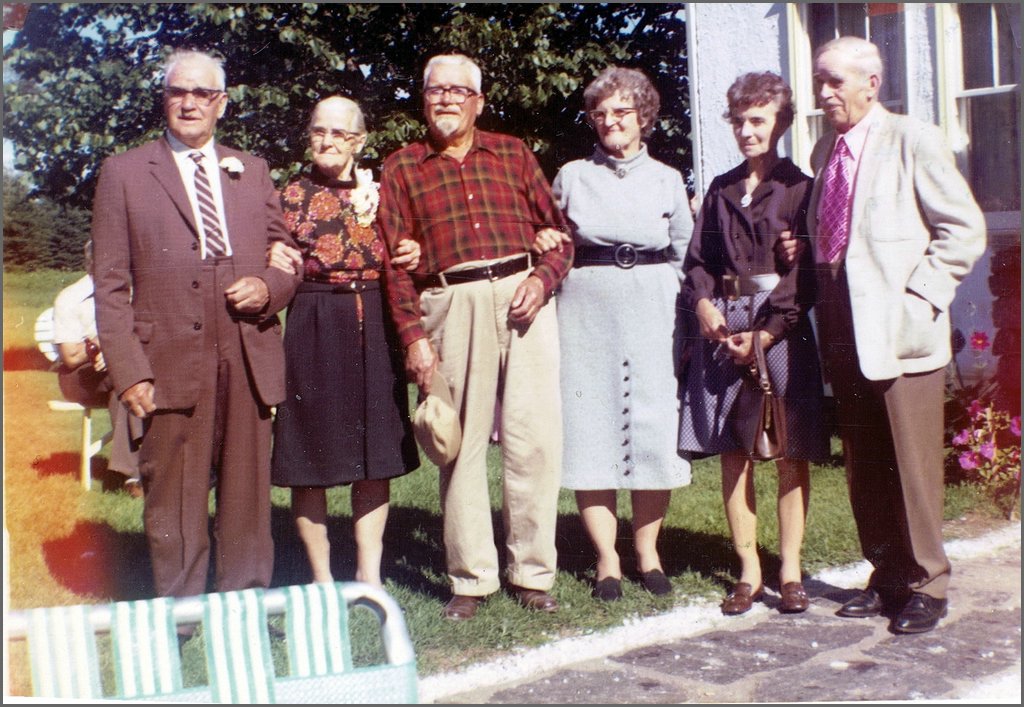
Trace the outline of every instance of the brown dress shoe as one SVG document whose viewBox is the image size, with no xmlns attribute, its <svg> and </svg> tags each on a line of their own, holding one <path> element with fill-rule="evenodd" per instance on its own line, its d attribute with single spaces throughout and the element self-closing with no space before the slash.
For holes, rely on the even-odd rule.
<svg viewBox="0 0 1024 707">
<path fill-rule="evenodd" d="M 480 596 L 458 595 L 454 595 L 444 608 L 443 613 L 444 618 L 455 621 L 469 620 L 475 616 L 480 605 L 484 601 L 485 597 Z"/>
<path fill-rule="evenodd" d="M 763 584 L 754 590 L 749 583 L 741 582 L 734 585 L 731 592 L 724 599 L 721 604 L 722 613 L 726 615 L 738 615 L 748 612 L 752 607 L 752 603 L 761 599 L 763 592 Z"/>
<path fill-rule="evenodd" d="M 521 587 L 512 587 L 513 592 L 521 605 L 527 608 L 548 613 L 553 613 L 559 610 L 559 606 L 555 598 L 546 592 L 541 590 L 534 590 Z"/>
<path fill-rule="evenodd" d="M 809 598 L 807 593 L 801 582 L 789 582 L 781 585 L 781 600 L 778 608 L 780 612 L 787 613 L 798 613 L 806 611 L 809 607 Z"/>
</svg>

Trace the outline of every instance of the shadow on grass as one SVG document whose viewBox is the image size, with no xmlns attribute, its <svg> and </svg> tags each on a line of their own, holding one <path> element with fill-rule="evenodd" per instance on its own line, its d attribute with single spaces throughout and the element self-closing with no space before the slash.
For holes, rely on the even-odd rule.
<svg viewBox="0 0 1024 707">
<path fill-rule="evenodd" d="M 385 531 L 382 577 L 419 594 L 435 597 L 446 601 L 449 597 L 449 590 L 445 581 L 445 566 L 442 536 L 442 521 L 440 516 L 420 509 L 392 505 Z M 297 534 L 290 511 L 286 508 L 274 507 L 272 518 L 272 530 L 275 542 L 275 564 L 271 586 L 287 586 L 311 581 L 311 574 L 303 545 Z M 327 521 L 327 530 L 331 545 L 331 567 L 333 576 L 339 581 L 354 581 L 356 569 L 356 548 L 352 520 L 349 516 L 330 516 Z"/>
<path fill-rule="evenodd" d="M 3 350 L 3 371 L 49 371 L 53 365 L 36 347 L 11 347 Z"/>
<path fill-rule="evenodd" d="M 118 532 L 106 524 L 82 521 L 76 524 L 71 534 L 63 538 L 43 542 L 42 549 L 45 561 L 54 580 L 76 594 L 96 599 L 117 601 L 149 598 L 154 595 L 149 555 L 144 534 L 135 532 Z"/>
</svg>

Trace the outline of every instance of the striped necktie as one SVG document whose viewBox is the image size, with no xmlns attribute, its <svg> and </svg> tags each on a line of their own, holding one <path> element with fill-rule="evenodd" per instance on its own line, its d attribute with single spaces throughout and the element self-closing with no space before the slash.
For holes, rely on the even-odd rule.
<svg viewBox="0 0 1024 707">
<path fill-rule="evenodd" d="M 196 163 L 195 181 L 196 195 L 205 236 L 206 248 L 207 255 L 211 257 L 223 256 L 227 254 L 226 242 L 220 228 L 220 220 L 209 180 L 202 162 L 203 156 L 201 152 L 195 151 L 188 156 Z"/>
<path fill-rule="evenodd" d="M 822 246 L 822 254 L 825 262 L 833 262 L 847 245 L 850 223 L 850 198 L 852 182 L 850 161 L 853 157 L 844 139 L 840 135 L 826 168 L 821 211 L 819 220 L 820 234 L 823 238 Z"/>
</svg>

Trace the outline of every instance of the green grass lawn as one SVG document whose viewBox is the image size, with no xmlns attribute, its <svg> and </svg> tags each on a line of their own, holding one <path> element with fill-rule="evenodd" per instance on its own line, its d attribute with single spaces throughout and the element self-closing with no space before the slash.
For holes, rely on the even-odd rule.
<svg viewBox="0 0 1024 707">
<path fill-rule="evenodd" d="M 394 482 L 383 569 L 386 585 L 403 609 L 417 653 L 420 674 L 429 674 L 490 657 L 512 649 L 619 625 L 630 618 L 657 614 L 700 598 L 719 597 L 738 574 L 721 498 L 718 458 L 695 462 L 692 485 L 674 491 L 659 547 L 675 592 L 665 597 L 651 597 L 635 580 L 624 583 L 624 600 L 606 604 L 590 597 L 594 555 L 583 530 L 571 491 L 561 491 L 557 536 L 560 567 L 554 591 L 563 608 L 553 615 L 525 611 L 503 592 L 490 598 L 473 621 L 457 624 L 442 620 L 440 610 L 450 596 L 445 575 L 436 468 L 425 459 L 422 468 Z M 5 521 L 9 537 L 7 580 L 11 609 L 151 597 L 150 569 L 142 527 L 142 502 L 121 491 L 102 459 L 95 460 L 93 489 L 86 493 L 77 482 L 77 414 L 49 412 L 44 401 L 59 397 L 54 373 L 40 369 L 33 355 L 32 324 L 60 288 L 76 279 L 77 273 L 4 274 Z M 806 573 L 861 559 L 837 443 L 833 441 L 833 462 L 812 468 L 810 510 L 803 553 Z M 291 522 L 288 492 L 274 489 L 273 522 L 276 546 L 274 587 L 310 581 L 304 553 Z M 756 474 L 760 542 L 766 581 L 771 587 L 778 573 L 775 466 L 761 463 Z M 354 552 L 348 488 L 328 492 L 334 577 L 343 581 L 354 576 Z M 976 486 L 948 485 L 946 518 L 975 514 L 991 519 L 999 518 L 996 508 Z M 620 550 L 628 581 L 634 564 L 628 493 L 620 494 Z M 500 543 L 500 447 L 492 444 L 489 463 L 494 532 Z M 186 668 L 201 673 L 201 651 L 186 646 Z M 12 694 L 26 694 L 26 674 L 12 669 Z M 368 626 L 356 626 L 367 653 L 378 651 Z"/>
</svg>

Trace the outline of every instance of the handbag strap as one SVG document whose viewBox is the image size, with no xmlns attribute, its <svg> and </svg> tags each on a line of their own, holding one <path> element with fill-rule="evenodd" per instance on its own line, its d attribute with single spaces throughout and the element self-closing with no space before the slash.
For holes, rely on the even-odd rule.
<svg viewBox="0 0 1024 707">
<path fill-rule="evenodd" d="M 772 386 L 766 361 L 765 354 L 759 333 L 760 332 L 754 329 L 752 339 L 753 349 L 757 373 L 758 383 L 765 394 L 772 394 Z"/>
</svg>

